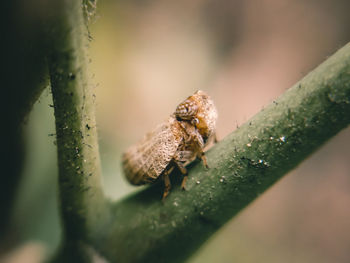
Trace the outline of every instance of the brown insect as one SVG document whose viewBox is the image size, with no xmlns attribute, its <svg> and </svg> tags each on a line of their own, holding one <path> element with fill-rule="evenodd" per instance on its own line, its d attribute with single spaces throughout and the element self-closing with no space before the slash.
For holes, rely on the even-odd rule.
<svg viewBox="0 0 350 263">
<path fill-rule="evenodd" d="M 140 185 L 154 182 L 159 179 L 164 180 L 165 187 L 163 195 L 163 199 L 169 194 L 171 186 L 169 176 L 176 166 L 184 176 L 181 186 L 184 190 L 187 177 L 187 171 L 186 166 L 197 158 L 201 159 L 204 165 L 208 168 L 207 161 L 203 151 L 205 146 L 212 140 L 216 141 L 215 131 L 217 116 L 217 112 L 213 102 L 205 92 L 199 90 L 178 105 L 174 113 L 154 130 L 146 135 L 141 141 L 127 149 L 123 156 L 123 169 L 126 177 L 131 184 Z"/>
</svg>

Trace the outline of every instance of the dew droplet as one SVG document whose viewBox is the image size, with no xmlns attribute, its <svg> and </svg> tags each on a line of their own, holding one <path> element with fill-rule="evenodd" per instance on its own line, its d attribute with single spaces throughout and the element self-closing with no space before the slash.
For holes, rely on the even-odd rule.
<svg viewBox="0 0 350 263">
<path fill-rule="evenodd" d="M 199 185 L 200 183 L 199 179 L 198 181 L 197 179 L 196 184 Z"/>
<path fill-rule="evenodd" d="M 285 142 L 286 140 L 285 136 L 282 136 L 279 138 L 281 142 Z"/>
</svg>

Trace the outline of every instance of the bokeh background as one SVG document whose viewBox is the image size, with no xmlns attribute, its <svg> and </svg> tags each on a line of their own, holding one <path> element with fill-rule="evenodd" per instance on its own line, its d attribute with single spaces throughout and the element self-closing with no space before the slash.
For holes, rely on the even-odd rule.
<svg viewBox="0 0 350 263">
<path fill-rule="evenodd" d="M 345 0 L 262 0 L 258 1 L 230 0 L 147 0 L 113 1 L 99 1 L 97 15 L 89 29 L 92 37 L 90 44 L 90 68 L 97 98 L 97 116 L 105 193 L 112 199 L 116 200 L 140 189 L 128 185 L 123 177 L 120 164 L 122 151 L 173 112 L 177 104 L 198 89 L 205 90 L 215 101 L 219 114 L 217 129 L 219 141 L 276 98 L 343 45 L 350 40 L 350 2 Z M 302 262 L 335 263 L 350 262 L 350 130 L 346 129 L 330 141 L 293 171 L 287 175 L 214 235 L 188 262 L 192 263 L 209 262 Z M 57 169 L 54 120 L 51 95 L 48 88 L 36 104 L 30 116 L 26 130 L 28 147 L 23 179 L 19 190 L 12 221 L 14 226 L 13 238 L 18 244 L 16 248 L 0 257 L 2 262 L 39 262 L 54 252 L 60 241 L 60 228 L 57 204 Z"/>
</svg>

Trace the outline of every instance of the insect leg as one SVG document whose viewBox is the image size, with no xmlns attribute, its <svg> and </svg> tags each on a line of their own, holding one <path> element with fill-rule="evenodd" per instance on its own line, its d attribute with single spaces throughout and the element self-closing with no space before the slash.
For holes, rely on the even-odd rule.
<svg viewBox="0 0 350 263">
<path fill-rule="evenodd" d="M 186 190 L 186 189 L 185 185 L 188 178 L 188 177 L 189 176 L 185 175 L 182 181 L 181 185 L 181 189 Z"/>
<path fill-rule="evenodd" d="M 197 143 L 200 149 L 203 149 L 205 145 L 204 140 L 203 142 L 203 138 L 198 131 L 199 130 L 195 130 L 192 134 L 193 138 L 195 138 L 195 140 Z"/>
<path fill-rule="evenodd" d="M 166 170 L 163 175 L 164 185 L 164 190 L 162 199 L 164 200 L 168 195 L 170 192 L 171 187 L 171 183 L 169 178 L 169 174 L 173 171 L 174 167 L 173 165 L 172 167 Z"/>
<path fill-rule="evenodd" d="M 215 144 L 218 143 L 217 135 L 218 134 L 214 133 L 213 138 L 214 138 L 214 142 Z"/>
<path fill-rule="evenodd" d="M 203 150 L 205 145 L 202 137 L 198 131 L 198 130 L 195 129 L 190 132 L 190 136 L 196 141 L 197 145 L 197 158 L 200 158 L 203 162 L 204 166 L 208 169 L 209 167 L 207 163 L 207 160 Z"/>
<path fill-rule="evenodd" d="M 205 145 L 202 137 L 196 129 L 195 131 L 192 135 L 195 139 L 197 143 L 198 147 L 197 152 L 197 158 L 200 158 L 203 162 L 204 166 L 208 169 L 209 167 L 207 163 L 207 160 L 203 150 Z M 216 141 L 216 134 L 214 138 Z"/>
<path fill-rule="evenodd" d="M 196 140 L 198 144 L 198 151 L 197 158 L 200 158 L 203 162 L 204 166 L 208 169 L 209 167 L 207 163 L 207 160 L 203 150 L 204 148 L 204 144 L 203 139 L 197 130 L 196 131 L 194 134 Z"/>
<path fill-rule="evenodd" d="M 187 173 L 187 170 L 182 162 L 175 160 L 174 161 L 174 162 L 179 169 L 180 171 L 183 175 L 187 175 L 188 171 Z"/>
<path fill-rule="evenodd" d="M 175 164 L 176 164 L 180 171 L 183 175 L 184 176 L 181 184 L 181 187 L 184 191 L 185 189 L 185 184 L 187 180 L 188 176 L 188 174 L 187 170 L 182 162 L 175 160 L 174 159 Z"/>
<path fill-rule="evenodd" d="M 204 152 L 202 151 L 198 153 L 198 158 L 200 158 L 202 160 L 205 167 L 205 168 L 209 169 L 208 162 L 207 164 L 207 159 Z"/>
</svg>

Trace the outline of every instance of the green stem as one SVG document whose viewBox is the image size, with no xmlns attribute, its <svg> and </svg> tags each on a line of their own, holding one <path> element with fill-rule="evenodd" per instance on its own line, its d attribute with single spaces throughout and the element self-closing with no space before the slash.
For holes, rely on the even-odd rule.
<svg viewBox="0 0 350 263">
<path fill-rule="evenodd" d="M 104 242 L 97 238 L 93 242 L 95 247 L 112 262 L 183 262 L 218 229 L 289 171 L 299 164 L 324 143 L 350 123 L 350 43 L 340 50 L 285 93 L 277 100 L 212 148 L 207 154 L 210 169 L 206 170 L 201 163 L 197 163 L 190 170 L 187 191 L 181 191 L 179 186 L 175 186 L 170 195 L 164 202 L 160 201 L 162 185 L 156 185 L 114 204 L 114 220 L 106 233 Z"/>
<path fill-rule="evenodd" d="M 81 1 L 62 0 L 57 2 L 49 24 L 50 52 L 48 59 L 55 113 L 59 171 L 59 182 L 60 202 L 65 238 L 69 242 L 88 239 L 90 235 L 96 236 L 104 225 L 103 221 L 108 220 L 109 210 L 101 188 L 101 173 L 95 116 L 95 111 L 93 87 L 89 80 L 87 70 L 87 32 L 83 16 Z"/>
<path fill-rule="evenodd" d="M 176 185 L 171 194 L 164 202 L 160 201 L 162 185 L 158 184 L 113 205 L 110 210 L 101 190 L 100 169 L 92 87 L 87 78 L 86 47 L 86 39 L 87 33 L 80 4 L 75 1 L 64 0 L 59 2 L 52 20 L 49 65 L 55 109 L 59 166 L 59 177 L 61 208 L 64 227 L 64 242 L 56 260 L 63 259 L 73 261 L 91 261 L 85 248 L 88 242 L 111 262 L 181 262 L 193 253 L 205 240 L 282 176 L 295 167 L 323 143 L 349 124 L 350 118 L 350 44 L 346 46 L 288 91 L 275 102 L 215 146 L 207 153 L 210 169 L 206 171 L 201 164 L 194 164 L 190 170 L 190 179 L 187 186 L 189 191 L 183 192 Z M 73 253 L 74 259 L 68 256 Z"/>
</svg>

